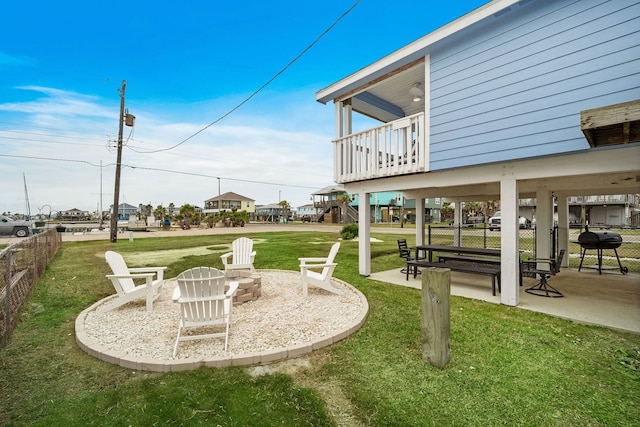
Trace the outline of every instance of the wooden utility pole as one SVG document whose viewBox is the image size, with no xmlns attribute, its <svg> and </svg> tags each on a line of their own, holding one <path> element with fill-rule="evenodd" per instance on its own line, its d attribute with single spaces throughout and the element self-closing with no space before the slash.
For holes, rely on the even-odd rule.
<svg viewBox="0 0 640 427">
<path fill-rule="evenodd" d="M 119 198 L 120 178 L 121 169 L 122 147 L 124 116 L 125 95 L 126 81 L 123 79 L 120 93 L 121 101 L 120 105 L 119 128 L 118 139 L 117 156 L 115 182 L 114 197 L 113 210 L 110 225 L 110 240 L 112 244 L 117 242 L 118 211 Z"/>
</svg>

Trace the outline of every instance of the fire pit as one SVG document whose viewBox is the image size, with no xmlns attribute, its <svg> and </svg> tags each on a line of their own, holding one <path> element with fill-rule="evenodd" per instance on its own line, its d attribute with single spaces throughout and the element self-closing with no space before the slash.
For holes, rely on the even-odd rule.
<svg viewBox="0 0 640 427">
<path fill-rule="evenodd" d="M 255 301 L 261 296 L 261 277 L 259 274 L 246 270 L 233 270 L 226 273 L 226 282 L 235 281 L 239 281 L 239 286 L 235 296 L 233 298 L 233 305 L 235 306 L 250 301 Z"/>
<path fill-rule="evenodd" d="M 585 231 L 579 235 L 578 242 L 581 246 L 582 250 L 580 265 L 578 271 L 580 271 L 583 265 L 584 257 L 587 250 L 596 250 L 598 262 L 596 266 L 600 275 L 603 268 L 607 268 L 602 266 L 603 250 L 606 249 L 613 249 L 615 253 L 621 273 L 626 275 L 628 272 L 628 268 L 622 266 L 616 249 L 622 244 L 622 238 L 619 233 L 605 231 L 599 232 L 595 232 L 589 231 L 588 226 L 585 226 Z M 616 267 L 607 267 L 609 268 L 614 268 Z"/>
</svg>

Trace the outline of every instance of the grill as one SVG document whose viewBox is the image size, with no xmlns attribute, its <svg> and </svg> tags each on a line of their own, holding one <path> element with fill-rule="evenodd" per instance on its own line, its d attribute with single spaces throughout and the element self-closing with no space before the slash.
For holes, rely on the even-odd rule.
<svg viewBox="0 0 640 427">
<path fill-rule="evenodd" d="M 588 230 L 588 226 L 586 226 L 584 232 L 579 235 L 578 242 L 582 248 L 581 261 L 580 266 L 578 271 L 580 271 L 583 265 L 584 257 L 587 250 L 596 250 L 598 261 L 597 268 L 600 274 L 601 274 L 603 268 L 607 268 L 602 266 L 603 250 L 608 249 L 613 249 L 615 253 L 621 273 L 625 275 L 628 271 L 628 268 L 622 266 L 616 249 L 622 244 L 622 238 L 619 233 L 605 231 L 603 232 L 593 232 Z M 616 267 L 608 267 L 612 269 Z"/>
</svg>

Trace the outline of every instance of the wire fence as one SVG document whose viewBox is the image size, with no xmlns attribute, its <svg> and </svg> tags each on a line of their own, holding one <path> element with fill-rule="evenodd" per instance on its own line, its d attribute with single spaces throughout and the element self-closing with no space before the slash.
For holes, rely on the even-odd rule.
<svg viewBox="0 0 640 427">
<path fill-rule="evenodd" d="M 495 248 L 501 248 L 501 229 L 490 230 L 487 224 L 471 225 L 429 226 L 426 237 L 429 244 L 453 246 Z M 590 226 L 589 231 L 605 231 L 620 234 L 622 242 L 618 248 L 602 249 L 602 269 L 618 269 L 625 274 L 629 272 L 640 273 L 640 229 L 611 226 Z M 538 230 L 533 224 L 532 228 L 519 229 L 519 243 L 522 261 L 536 258 L 536 241 L 541 238 L 549 240 L 552 253 L 557 253 L 558 231 L 557 226 L 548 231 Z M 598 249 L 588 249 L 584 250 L 578 242 L 579 235 L 586 230 L 582 228 L 569 228 L 569 268 L 596 268 L 598 264 Z"/>
<path fill-rule="evenodd" d="M 62 242 L 61 237 L 54 228 L 15 243 L 0 251 L 0 349 L 6 345 L 17 322 L 22 307 L 49 263 L 54 259 L 56 253 Z"/>
</svg>

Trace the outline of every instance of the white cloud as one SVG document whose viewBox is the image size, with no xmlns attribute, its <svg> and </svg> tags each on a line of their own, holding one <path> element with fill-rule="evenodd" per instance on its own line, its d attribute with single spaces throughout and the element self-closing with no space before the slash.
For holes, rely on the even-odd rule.
<svg viewBox="0 0 640 427">
<path fill-rule="evenodd" d="M 221 192 L 232 191 L 253 199 L 260 204 L 272 203 L 282 199 L 296 206 L 308 203 L 312 192 L 332 183 L 332 149 L 329 133 L 333 128 L 314 129 L 314 109 L 310 108 L 306 127 L 287 126 L 283 129 L 272 126 L 286 120 L 288 113 L 271 111 L 270 120 L 260 120 L 258 127 L 250 114 L 235 113 L 232 120 L 210 127 L 178 147 L 168 151 L 157 151 L 175 145 L 202 129 L 204 123 L 212 121 L 205 110 L 191 121 L 167 121 L 167 106 L 163 105 L 160 115 L 149 105 L 134 112 L 137 123 L 129 140 L 131 128 L 125 127 L 121 177 L 120 200 L 133 205 L 142 204 L 162 205 L 188 203 L 201 206 L 205 200 L 218 194 L 218 184 Z M 56 89 L 30 86 L 24 88 L 43 94 L 41 98 L 32 101 L 0 104 L 0 122 L 3 111 L 20 112 L 22 125 L 0 124 L 0 154 L 7 156 L 24 156 L 29 158 L 0 156 L 0 176 L 5 188 L 0 211 L 25 212 L 25 203 L 22 173 L 26 176 L 32 215 L 43 205 L 50 205 L 55 211 L 75 208 L 92 211 L 97 209 L 102 197 L 102 206 L 106 211 L 113 202 L 116 154 L 117 115 L 99 98 Z M 299 109 L 292 113 L 298 123 L 305 122 Z M 314 101 L 304 98 L 304 104 Z M 99 164 L 103 162 L 102 177 Z"/>
</svg>

